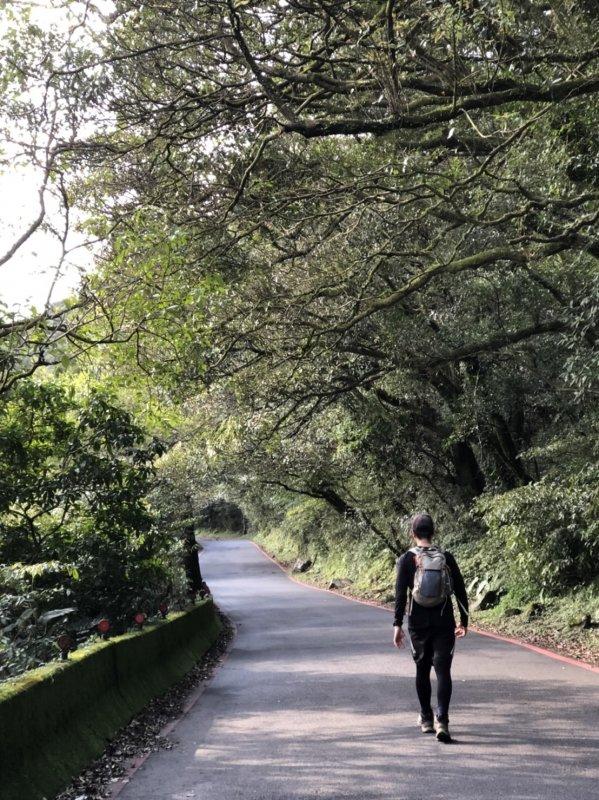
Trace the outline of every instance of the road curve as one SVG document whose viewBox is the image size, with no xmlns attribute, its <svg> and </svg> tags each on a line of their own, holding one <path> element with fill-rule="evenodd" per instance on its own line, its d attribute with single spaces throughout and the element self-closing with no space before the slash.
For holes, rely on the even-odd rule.
<svg viewBox="0 0 599 800">
<path fill-rule="evenodd" d="M 134 775 L 118 800 L 433 800 L 575 800 L 599 800 L 599 675 L 510 644 L 473 634 L 459 642 L 454 663 L 454 697 L 451 710 L 451 725 L 457 744 L 443 745 L 417 731 L 412 659 L 408 651 L 391 648 L 391 614 L 292 582 L 247 540 L 205 541 L 201 569 L 219 604 L 239 628 L 230 655 L 197 703 L 170 735 L 174 748 L 153 754 Z"/>
</svg>

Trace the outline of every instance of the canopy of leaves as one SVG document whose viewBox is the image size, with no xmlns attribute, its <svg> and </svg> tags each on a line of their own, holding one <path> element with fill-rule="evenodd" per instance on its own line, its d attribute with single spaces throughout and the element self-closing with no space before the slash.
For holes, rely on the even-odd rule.
<svg viewBox="0 0 599 800">
<path fill-rule="evenodd" d="M 471 526 L 466 513 L 478 496 L 532 485 L 548 473 L 543 458 L 524 458 L 522 453 L 579 424 L 596 395 L 596 275 L 597 167 L 595 138 L 598 92 L 596 14 L 592 4 L 440 2 L 237 3 L 119 3 L 103 42 L 103 58 L 53 73 L 52 82 L 66 91 L 85 69 L 105 76 L 101 105 L 114 115 L 115 125 L 85 141 L 98 231 L 108 242 L 102 279 L 109 287 L 132 286 L 127 304 L 105 297 L 109 316 L 126 318 L 133 302 L 140 316 L 159 308 L 169 309 L 159 330 L 142 330 L 131 345 L 144 371 L 172 383 L 183 397 L 199 395 L 201 440 L 208 438 L 212 469 L 230 484 L 318 497 L 398 549 L 397 520 L 417 505 L 433 507 L 449 527 Z M 157 220 L 164 231 L 160 242 L 148 249 Z"/>
</svg>

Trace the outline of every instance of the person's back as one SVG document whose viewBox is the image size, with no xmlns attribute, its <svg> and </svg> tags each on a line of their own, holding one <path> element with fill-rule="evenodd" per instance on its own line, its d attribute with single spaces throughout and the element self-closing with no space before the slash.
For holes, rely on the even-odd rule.
<svg viewBox="0 0 599 800">
<path fill-rule="evenodd" d="M 394 644 L 400 648 L 404 639 L 402 626 L 410 591 L 410 601 L 407 616 L 409 641 L 416 666 L 416 688 L 420 706 L 419 724 L 424 733 L 436 731 L 439 741 L 450 742 L 448 714 L 452 688 L 451 668 L 456 636 L 460 638 L 466 635 L 468 623 L 468 601 L 463 579 L 452 553 L 442 551 L 432 545 L 435 524 L 429 514 L 419 514 L 412 518 L 411 531 L 416 545 L 397 560 L 394 630 Z M 431 691 L 430 673 L 433 665 L 437 676 L 437 710 L 434 716 L 431 707 Z M 453 591 L 459 606 L 460 625 L 456 627 L 451 595 Z"/>
</svg>

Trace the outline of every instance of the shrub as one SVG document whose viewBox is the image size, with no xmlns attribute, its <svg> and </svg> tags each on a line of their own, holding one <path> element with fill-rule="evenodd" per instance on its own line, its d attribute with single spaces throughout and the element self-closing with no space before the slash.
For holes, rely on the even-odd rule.
<svg viewBox="0 0 599 800">
<path fill-rule="evenodd" d="M 186 587 L 179 546 L 170 533 L 159 526 L 146 498 L 154 479 L 154 461 L 164 448 L 135 423 L 131 415 L 102 392 L 92 391 L 81 397 L 62 385 L 22 381 L 0 402 L 0 561 L 6 565 L 2 573 L 4 596 L 0 604 L 0 675 L 14 674 L 51 658 L 56 652 L 54 641 L 59 617 L 50 625 L 43 621 L 48 610 L 74 607 L 67 623 L 82 635 L 93 628 L 94 618 L 107 615 L 116 629 L 125 630 L 137 610 L 152 615 L 163 598 L 182 603 L 186 598 Z"/>
<path fill-rule="evenodd" d="M 599 470 L 592 465 L 574 475 L 563 477 L 544 478 L 536 482 L 499 495 L 483 497 L 477 504 L 477 510 L 488 528 L 489 535 L 504 552 L 504 559 L 509 568 L 506 573 L 514 586 L 523 585 L 534 591 L 559 592 L 581 584 L 588 584 L 596 577 L 599 554 Z"/>
</svg>

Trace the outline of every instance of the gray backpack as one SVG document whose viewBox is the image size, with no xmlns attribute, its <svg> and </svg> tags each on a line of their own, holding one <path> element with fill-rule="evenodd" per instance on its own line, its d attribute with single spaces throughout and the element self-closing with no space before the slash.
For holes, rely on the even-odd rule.
<svg viewBox="0 0 599 800">
<path fill-rule="evenodd" d="M 450 571 L 446 561 L 445 554 L 437 548 L 432 546 L 425 548 L 417 546 L 409 550 L 414 554 L 416 567 L 412 592 L 412 597 L 420 606 L 427 607 L 436 606 L 448 599 L 451 595 L 453 590 Z"/>
</svg>

